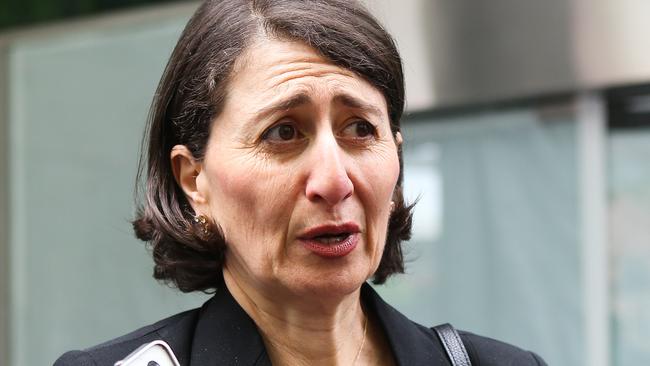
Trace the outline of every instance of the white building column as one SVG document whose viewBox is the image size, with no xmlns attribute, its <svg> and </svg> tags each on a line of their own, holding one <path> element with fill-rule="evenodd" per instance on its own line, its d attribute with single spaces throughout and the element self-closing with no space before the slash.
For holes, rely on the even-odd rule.
<svg viewBox="0 0 650 366">
<path fill-rule="evenodd" d="M 585 92 L 578 96 L 576 105 L 577 109 L 579 181 L 581 226 L 580 233 L 582 248 L 583 303 L 584 325 L 585 366 L 609 366 L 611 362 L 610 320 L 611 315 L 609 295 L 610 289 L 607 230 L 607 188 L 606 155 L 607 117 L 605 111 L 605 100 L 601 93 Z"/>
</svg>

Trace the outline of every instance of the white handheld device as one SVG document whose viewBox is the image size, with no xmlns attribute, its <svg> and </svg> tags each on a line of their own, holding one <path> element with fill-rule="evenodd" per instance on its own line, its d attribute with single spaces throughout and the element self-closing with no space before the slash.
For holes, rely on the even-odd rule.
<svg viewBox="0 0 650 366">
<path fill-rule="evenodd" d="M 157 340 L 152 342 L 144 344 L 138 348 L 122 360 L 115 363 L 114 366 L 180 366 L 176 357 L 167 343 L 161 340 Z"/>
</svg>

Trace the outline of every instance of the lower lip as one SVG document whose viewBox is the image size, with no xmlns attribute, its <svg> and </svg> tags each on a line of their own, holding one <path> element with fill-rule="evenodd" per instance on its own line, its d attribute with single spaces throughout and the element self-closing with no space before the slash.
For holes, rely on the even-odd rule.
<svg viewBox="0 0 650 366">
<path fill-rule="evenodd" d="M 348 236 L 347 238 L 340 242 L 327 244 L 314 240 L 303 239 L 301 241 L 304 247 L 313 253 L 322 257 L 329 258 L 338 258 L 346 256 L 355 249 L 359 241 L 359 234 L 355 233 Z"/>
</svg>

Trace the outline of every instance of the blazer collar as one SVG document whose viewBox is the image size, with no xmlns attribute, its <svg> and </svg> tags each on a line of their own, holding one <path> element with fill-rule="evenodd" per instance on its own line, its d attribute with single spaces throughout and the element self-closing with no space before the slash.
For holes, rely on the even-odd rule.
<svg viewBox="0 0 650 366">
<path fill-rule="evenodd" d="M 200 311 L 192 345 L 190 365 L 211 365 L 272 366 L 262 339 L 255 324 L 234 299 L 224 284 L 217 291 L 214 297 L 204 304 Z M 398 366 L 449 366 L 445 353 L 431 329 L 417 325 L 382 300 L 369 284 L 364 284 L 360 293 L 365 307 L 376 315 L 386 335 Z"/>
<path fill-rule="evenodd" d="M 445 352 L 437 337 L 430 328 L 427 328 L 413 322 L 384 301 L 367 282 L 362 286 L 361 295 L 363 303 L 367 310 L 375 314 L 387 338 L 398 366 L 450 366 Z"/>
<path fill-rule="evenodd" d="M 194 340 L 192 345 L 190 365 L 211 366 L 229 365 L 256 366 L 271 366 L 262 338 L 254 322 L 237 303 L 223 283 L 213 297 L 202 306 L 194 335 Z"/>
</svg>

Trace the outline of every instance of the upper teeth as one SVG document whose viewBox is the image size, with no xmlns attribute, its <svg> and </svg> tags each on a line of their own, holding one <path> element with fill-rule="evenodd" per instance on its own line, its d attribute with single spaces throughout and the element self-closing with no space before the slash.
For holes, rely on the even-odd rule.
<svg viewBox="0 0 650 366">
<path fill-rule="evenodd" d="M 349 235 L 346 233 L 343 233 L 339 234 L 326 234 L 315 237 L 314 240 L 324 243 L 332 243 L 340 241 L 346 238 Z"/>
</svg>

